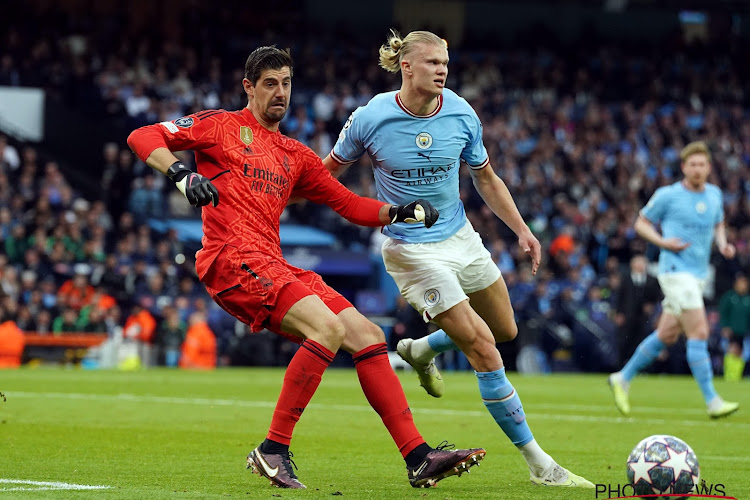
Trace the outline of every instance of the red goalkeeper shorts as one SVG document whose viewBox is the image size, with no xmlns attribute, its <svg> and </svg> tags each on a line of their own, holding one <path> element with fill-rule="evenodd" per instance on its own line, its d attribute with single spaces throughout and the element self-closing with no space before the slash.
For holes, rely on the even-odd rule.
<svg viewBox="0 0 750 500">
<path fill-rule="evenodd" d="M 317 295 L 335 315 L 352 305 L 347 299 L 325 283 L 319 275 L 311 271 L 298 268 L 290 265 L 283 259 L 256 252 L 243 252 L 227 244 L 206 270 L 201 279 L 210 295 L 217 304 L 237 319 L 250 326 L 254 333 L 265 328 L 299 344 L 303 339 L 281 331 L 281 323 L 285 315 L 292 306 L 306 296 Z"/>
</svg>

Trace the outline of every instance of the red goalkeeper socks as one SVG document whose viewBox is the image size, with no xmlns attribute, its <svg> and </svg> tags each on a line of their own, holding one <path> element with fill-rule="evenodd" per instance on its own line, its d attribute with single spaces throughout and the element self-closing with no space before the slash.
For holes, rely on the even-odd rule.
<svg viewBox="0 0 750 500">
<path fill-rule="evenodd" d="M 381 343 L 370 346 L 352 355 L 362 389 L 371 406 L 378 413 L 404 458 L 411 452 L 425 442 L 415 426 L 410 409 L 399 380 L 391 367 L 387 354 L 386 343 Z"/>
<path fill-rule="evenodd" d="M 295 426 L 319 385 L 323 373 L 332 361 L 335 354 L 325 347 L 315 341 L 308 339 L 301 344 L 299 349 L 290 362 L 285 374 L 280 396 L 277 401 L 267 439 L 289 446 Z"/>
</svg>

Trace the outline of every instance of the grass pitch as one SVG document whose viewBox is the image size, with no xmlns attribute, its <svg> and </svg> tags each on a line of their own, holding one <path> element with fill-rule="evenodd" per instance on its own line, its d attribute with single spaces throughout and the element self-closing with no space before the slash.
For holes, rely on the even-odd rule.
<svg viewBox="0 0 750 500">
<path fill-rule="evenodd" d="M 362 394 L 354 370 L 328 369 L 319 389 L 297 427 L 292 447 L 300 479 L 309 489 L 295 492 L 270 487 L 267 481 L 245 469 L 245 457 L 265 436 L 283 376 L 283 369 L 226 369 L 205 373 L 158 369 L 136 372 L 118 372 L 27 368 L 15 371 L 0 371 L 0 389 L 8 400 L 0 400 L 0 499 L 72 499 L 275 498 L 423 499 L 444 500 L 475 499 L 593 499 L 611 496 L 590 490 L 546 488 L 530 484 L 525 463 L 483 407 L 472 373 L 445 373 L 446 396 L 436 400 L 423 393 L 413 373 L 400 373 L 418 428 L 433 447 L 445 439 L 459 447 L 485 447 L 488 453 L 481 467 L 472 467 L 472 474 L 444 479 L 434 489 L 414 489 L 409 486 L 403 461 L 383 425 Z M 701 476 L 709 484 L 724 484 L 725 495 L 741 499 L 750 498 L 750 394 L 748 381 L 732 384 L 716 381 L 718 391 L 728 400 L 741 401 L 741 411 L 725 420 L 708 420 L 696 383 L 689 377 L 640 377 L 634 381 L 631 392 L 633 416 L 622 419 L 614 408 L 604 375 L 560 375 L 533 377 L 509 375 L 520 395 L 535 439 L 562 465 L 598 484 L 624 484 L 627 455 L 639 440 L 653 434 L 670 434 L 682 438 L 696 451 L 701 467 Z"/>
</svg>

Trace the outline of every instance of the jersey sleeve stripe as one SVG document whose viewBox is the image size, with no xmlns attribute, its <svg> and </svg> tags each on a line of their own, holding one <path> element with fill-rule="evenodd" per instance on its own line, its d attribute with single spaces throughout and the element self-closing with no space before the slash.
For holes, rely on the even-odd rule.
<svg viewBox="0 0 750 500">
<path fill-rule="evenodd" d="M 223 113 L 223 111 L 219 111 L 212 113 L 199 117 L 199 120 L 203 120 L 210 117 Z"/>
<path fill-rule="evenodd" d="M 480 170 L 484 168 L 488 165 L 489 165 L 490 161 L 489 157 L 487 157 L 481 164 L 474 166 L 467 163 L 468 166 L 473 170 Z"/>
<path fill-rule="evenodd" d="M 352 163 L 357 160 L 346 160 L 335 154 L 336 153 L 332 150 L 331 149 L 330 155 L 333 160 L 338 163 L 342 165 L 346 165 Z"/>
</svg>

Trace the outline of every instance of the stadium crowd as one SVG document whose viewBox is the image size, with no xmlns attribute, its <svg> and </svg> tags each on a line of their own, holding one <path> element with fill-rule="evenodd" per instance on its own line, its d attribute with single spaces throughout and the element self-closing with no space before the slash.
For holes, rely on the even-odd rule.
<svg viewBox="0 0 750 500">
<path fill-rule="evenodd" d="M 173 365 L 190 323 L 207 323 L 218 339 L 219 363 L 282 363 L 288 354 L 273 336 L 254 336 L 254 358 L 235 349 L 246 331 L 210 301 L 193 272 L 193 246 L 179 240 L 175 231 L 160 234 L 147 224 L 151 218 L 198 216 L 173 187 L 135 158 L 124 143 L 128 131 L 145 124 L 174 119 L 202 109 L 244 107 L 237 62 L 260 42 L 291 46 L 296 62 L 291 111 L 282 123 L 282 131 L 310 146 L 321 158 L 328 154 L 347 116 L 376 93 L 395 88 L 399 82 L 376 66 L 376 44 L 341 44 L 299 33 L 286 45 L 284 34 L 252 40 L 236 31 L 223 43 L 206 43 L 203 30 L 192 31 L 196 19 L 188 18 L 181 35 L 135 37 L 112 22 L 90 23 L 43 20 L 36 29 L 9 28 L 0 39 L 5 50 L 0 59 L 0 85 L 42 87 L 51 98 L 87 112 L 93 120 L 113 121 L 124 131 L 101 149 L 98 198 L 84 197 L 80 186 L 72 185 L 65 159 L 48 156 L 43 145 L 25 144 L 0 135 L 0 289 L 2 318 L 13 318 L 22 330 L 53 333 L 124 330 L 125 334 L 160 346 L 159 362 Z M 655 51 L 607 44 L 564 48 L 488 50 L 452 49 L 448 85 L 473 105 L 484 125 L 484 140 L 492 162 L 546 251 L 544 267 L 536 278 L 511 232 L 488 210 L 472 185 L 467 169 L 462 170 L 461 195 L 472 223 L 487 244 L 507 282 L 521 331 L 518 342 L 537 344 L 555 369 L 611 370 L 617 362 L 618 296 L 632 257 L 643 253 L 654 261 L 657 252 L 636 236 L 632 226 L 638 212 L 656 188 L 680 179 L 679 150 L 691 140 L 705 140 L 712 149 L 714 170 L 710 180 L 723 188 L 729 238 L 739 250 L 735 260 L 713 257 L 716 272 L 706 300 L 712 311 L 737 274 L 750 271 L 750 94 L 740 46 L 687 46 L 675 40 Z M 366 249 L 378 234 L 349 224 L 328 209 L 305 203 L 289 207 L 282 222 L 309 224 L 334 232 L 352 250 Z M 373 176 L 364 159 L 341 180 L 359 194 L 374 196 Z M 393 335 L 412 335 L 414 321 L 401 301 L 391 313 L 397 320 Z M 152 334 L 136 327 L 139 315 L 153 318 Z M 720 330 L 718 312 L 711 313 L 717 355 Z M 669 370 L 687 370 L 675 361 Z"/>
</svg>

